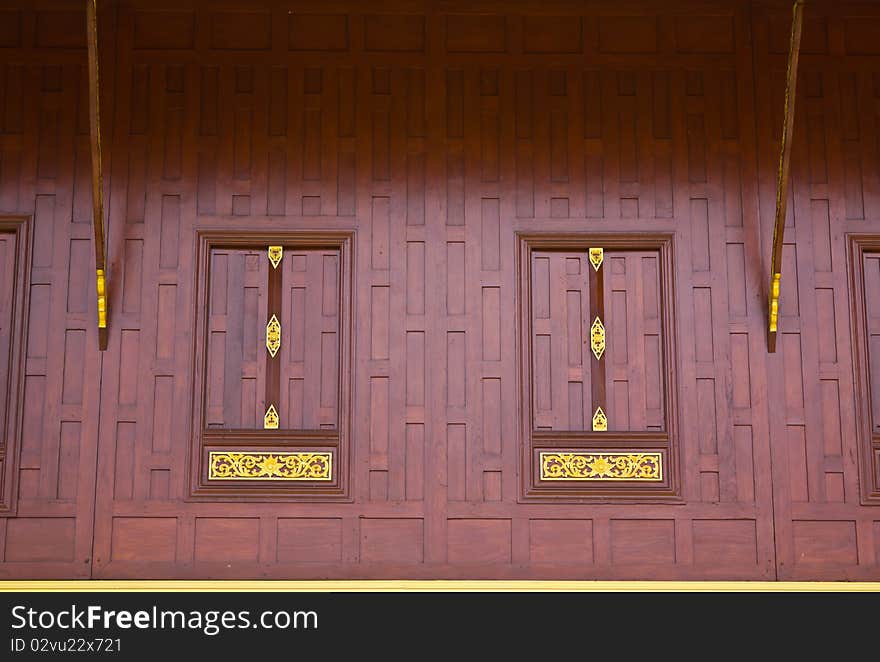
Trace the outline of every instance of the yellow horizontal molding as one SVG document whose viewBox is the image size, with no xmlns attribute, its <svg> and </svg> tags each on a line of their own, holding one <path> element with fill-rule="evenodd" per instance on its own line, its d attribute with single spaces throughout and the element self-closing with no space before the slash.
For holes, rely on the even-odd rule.
<svg viewBox="0 0 880 662">
<path fill-rule="evenodd" d="M 880 582 L 810 581 L 797 582 L 773 581 L 605 581 L 575 580 L 569 581 L 543 580 L 240 580 L 15 580 L 0 582 L 0 592 L 298 592 L 498 592 L 880 592 Z"/>
</svg>

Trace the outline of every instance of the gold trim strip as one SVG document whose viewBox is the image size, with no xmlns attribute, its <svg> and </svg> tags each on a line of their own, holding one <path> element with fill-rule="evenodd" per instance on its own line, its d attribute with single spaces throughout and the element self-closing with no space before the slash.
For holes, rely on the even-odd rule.
<svg viewBox="0 0 880 662">
<path fill-rule="evenodd" d="M 332 481 L 332 452 L 245 452 L 241 451 L 229 452 L 211 451 L 209 455 L 209 480 L 265 480 L 288 481 Z"/>
<path fill-rule="evenodd" d="M 399 580 L 22 580 L 0 581 L 0 592 L 65 592 L 88 593 L 116 591 L 143 592 L 404 592 L 410 591 L 425 592 L 880 592 L 880 582 L 810 581 L 607 581 L 581 580 Z"/>
<path fill-rule="evenodd" d="M 540 452 L 541 480 L 552 481 L 646 481 L 655 482 L 662 481 L 662 454 L 658 452 L 643 453 L 630 451 L 626 452 L 583 451 L 585 452 Z"/>
</svg>

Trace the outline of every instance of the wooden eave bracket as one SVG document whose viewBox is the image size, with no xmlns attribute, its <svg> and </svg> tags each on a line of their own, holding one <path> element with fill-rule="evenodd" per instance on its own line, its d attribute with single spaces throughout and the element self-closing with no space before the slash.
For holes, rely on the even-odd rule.
<svg viewBox="0 0 880 662">
<path fill-rule="evenodd" d="M 775 215 L 771 262 L 768 321 L 768 352 L 775 353 L 779 313 L 779 302 L 782 268 L 782 254 L 784 242 L 784 230 L 786 214 L 792 140 L 800 43 L 802 30 L 803 0 L 795 0 L 792 9 L 792 17 L 784 102 L 784 116 L 777 177 Z"/>
<path fill-rule="evenodd" d="M 95 249 L 98 332 L 99 351 L 106 350 L 108 342 L 108 304 L 106 282 L 106 246 L 104 222 L 100 123 L 100 92 L 98 72 L 97 13 L 96 0 L 86 0 L 86 20 L 88 55 L 89 106 L 90 145 L 92 168 L 93 220 L 93 229 Z"/>
</svg>

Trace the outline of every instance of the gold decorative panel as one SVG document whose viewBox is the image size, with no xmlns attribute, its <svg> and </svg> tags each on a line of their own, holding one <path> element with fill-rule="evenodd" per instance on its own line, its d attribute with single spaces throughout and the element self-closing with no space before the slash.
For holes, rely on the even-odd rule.
<svg viewBox="0 0 880 662">
<path fill-rule="evenodd" d="M 280 452 L 276 453 L 239 451 L 231 452 L 211 451 L 209 455 L 209 480 L 269 480 L 292 481 L 332 481 L 332 452 Z"/>
<path fill-rule="evenodd" d="M 597 360 L 600 360 L 605 350 L 605 328 L 599 317 L 596 317 L 591 328 L 591 348 Z"/>
<path fill-rule="evenodd" d="M 604 257 L 604 253 L 603 248 L 599 247 L 600 248 L 589 248 L 589 259 L 595 271 L 599 272 L 598 271 L 601 266 L 603 262 Z"/>
<path fill-rule="evenodd" d="M 279 417 L 276 409 L 274 405 L 270 405 L 264 417 L 264 429 L 278 429 L 279 425 Z"/>
<path fill-rule="evenodd" d="M 268 256 L 273 268 L 277 268 L 283 257 L 283 246 L 268 246 Z"/>
<path fill-rule="evenodd" d="M 540 452 L 540 480 L 597 481 L 662 481 L 662 454 L 658 452 L 639 453 L 627 452 L 603 452 L 586 451 L 582 452 Z"/>
<path fill-rule="evenodd" d="M 276 316 L 273 314 L 266 326 L 266 346 L 270 356 L 275 357 L 281 345 L 281 326 L 279 321 Z"/>
<path fill-rule="evenodd" d="M 595 431 L 607 431 L 607 417 L 602 408 L 598 407 L 592 419 L 592 429 L 595 433 Z"/>
</svg>

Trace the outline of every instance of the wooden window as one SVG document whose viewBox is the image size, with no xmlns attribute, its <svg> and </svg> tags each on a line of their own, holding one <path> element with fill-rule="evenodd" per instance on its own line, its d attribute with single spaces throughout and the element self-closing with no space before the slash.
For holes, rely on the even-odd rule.
<svg viewBox="0 0 880 662">
<path fill-rule="evenodd" d="M 674 361 L 672 324 L 671 243 L 669 236 L 566 235 L 521 235 L 520 269 L 521 303 L 521 361 L 523 396 L 524 475 L 528 476 L 526 498 L 645 496 L 666 499 L 674 496 L 675 456 L 672 443 L 674 427 Z"/>
<path fill-rule="evenodd" d="M 350 235 L 343 233 L 291 233 L 232 236 L 207 232 L 200 237 L 202 266 L 199 287 L 202 331 L 196 379 L 202 385 L 197 391 L 201 412 L 194 461 L 194 495 L 282 495 L 296 498 L 345 497 L 346 487 L 342 472 L 347 470 L 346 437 L 348 426 L 348 343 L 350 318 Z"/>
<path fill-rule="evenodd" d="M 856 413 L 860 439 L 861 499 L 865 505 L 880 505 L 880 236 L 850 235 L 850 265 L 853 314 L 853 348 L 857 402 Z M 819 324 L 834 324 L 834 317 L 817 320 Z"/>
<path fill-rule="evenodd" d="M 27 299 L 25 292 L 25 276 L 29 270 L 27 251 L 26 220 L 22 218 L 0 218 L 0 516 L 15 514 L 16 502 L 14 484 L 17 467 L 18 443 L 21 433 L 19 410 L 23 395 L 22 358 L 22 340 L 25 336 L 25 314 Z"/>
</svg>

